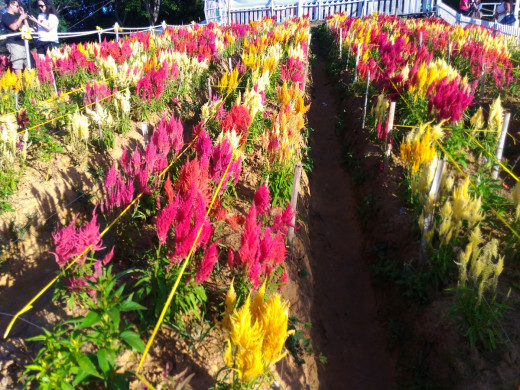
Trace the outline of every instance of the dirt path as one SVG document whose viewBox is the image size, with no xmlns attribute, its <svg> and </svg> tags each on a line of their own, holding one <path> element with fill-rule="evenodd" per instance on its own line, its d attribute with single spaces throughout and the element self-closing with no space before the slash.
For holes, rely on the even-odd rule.
<svg viewBox="0 0 520 390">
<path fill-rule="evenodd" d="M 314 298 L 312 314 L 314 332 L 312 336 L 316 351 L 326 356 L 328 361 L 320 370 L 320 389 L 378 390 L 392 388 L 394 373 L 394 360 L 386 348 L 385 332 L 377 319 L 377 309 L 373 290 L 371 286 L 367 260 L 363 248 L 363 238 L 356 211 L 356 202 L 349 176 L 339 164 L 341 146 L 334 132 L 336 109 L 334 99 L 334 89 L 325 72 L 325 61 L 320 57 L 312 67 L 313 79 L 312 101 L 309 117 L 309 126 L 315 130 L 312 151 L 315 167 L 310 177 L 311 205 L 310 235 L 313 259 L 312 271 L 315 282 Z"/>
</svg>

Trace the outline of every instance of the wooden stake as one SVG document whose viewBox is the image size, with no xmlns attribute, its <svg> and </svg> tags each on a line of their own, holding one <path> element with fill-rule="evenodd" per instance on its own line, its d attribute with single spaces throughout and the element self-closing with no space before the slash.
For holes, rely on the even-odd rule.
<svg viewBox="0 0 520 390">
<path fill-rule="evenodd" d="M 508 128 L 511 116 L 511 112 L 507 112 L 505 115 L 503 124 L 502 129 L 498 143 L 496 153 L 496 158 L 499 162 L 502 159 L 505 142 L 508 131 Z M 499 168 L 500 167 L 498 163 L 496 163 L 493 168 L 492 173 L 492 178 L 496 180 L 498 178 Z"/>
<path fill-rule="evenodd" d="M 291 207 L 294 213 L 294 215 L 291 221 L 292 226 L 295 226 L 296 218 L 296 212 L 298 196 L 302 167 L 301 163 L 296 163 L 295 168 L 293 182 L 291 198 Z M 294 229 L 291 225 L 288 229 L 287 240 L 288 244 L 290 253 L 292 253 L 293 249 L 293 242 L 295 234 Z"/>
<path fill-rule="evenodd" d="M 370 81 L 370 79 L 371 73 L 370 75 L 370 70 L 368 70 L 367 80 L 365 94 L 363 110 L 362 129 L 365 127 L 366 114 L 367 110 L 367 104 Z"/>
<path fill-rule="evenodd" d="M 360 45 L 358 42 L 357 46 L 357 50 L 355 66 L 354 83 L 358 82 L 357 81 L 358 75 L 358 66 L 360 55 Z"/>
<path fill-rule="evenodd" d="M 389 158 L 391 153 L 392 145 L 391 141 L 393 126 L 395 112 L 396 102 L 390 102 L 389 114 L 388 121 L 388 131 L 387 135 L 385 139 L 385 144 L 384 167 L 384 174 L 388 173 L 389 165 Z"/>
<path fill-rule="evenodd" d="M 432 227 L 434 203 L 437 199 L 445 164 L 445 160 L 439 160 L 436 169 L 434 177 L 428 196 L 427 203 L 431 201 L 431 208 L 424 217 L 423 229 L 420 247 L 419 258 L 419 263 L 422 267 L 427 261 L 427 244 L 428 242 L 426 238 Z"/>
</svg>

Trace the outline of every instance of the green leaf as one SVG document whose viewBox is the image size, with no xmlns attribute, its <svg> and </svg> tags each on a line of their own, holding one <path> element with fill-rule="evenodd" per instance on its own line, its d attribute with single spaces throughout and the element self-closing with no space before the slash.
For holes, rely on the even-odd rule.
<svg viewBox="0 0 520 390">
<path fill-rule="evenodd" d="M 64 390 L 74 390 L 74 387 L 67 382 L 63 381 L 62 383 L 61 381 L 61 389 Z"/>
<path fill-rule="evenodd" d="M 113 322 L 115 326 L 115 328 L 117 328 L 119 327 L 120 319 L 120 312 L 118 309 L 114 308 L 113 308 L 108 311 L 108 314 L 110 318 Z"/>
<path fill-rule="evenodd" d="M 144 344 L 142 340 L 140 339 L 139 335 L 134 332 L 130 331 L 125 331 L 120 334 L 120 337 L 129 345 L 135 349 L 139 352 L 144 352 Z"/>
<path fill-rule="evenodd" d="M 77 385 L 82 383 L 84 379 L 88 377 L 90 374 L 87 373 L 87 372 L 80 370 L 79 374 L 76 376 L 72 384 L 73 386 L 77 386 Z"/>
<path fill-rule="evenodd" d="M 80 368 L 88 375 L 94 376 L 102 379 L 103 378 L 97 371 L 95 366 L 88 356 L 83 355 L 79 355 L 77 359 Z"/>
<path fill-rule="evenodd" d="M 146 310 L 146 307 L 143 306 L 133 301 L 129 300 L 125 300 L 122 304 L 120 308 L 121 311 L 125 311 L 142 310 Z"/>
<path fill-rule="evenodd" d="M 98 364 L 101 369 L 105 375 L 106 377 L 110 369 L 110 365 L 108 360 L 107 357 L 108 354 L 106 349 L 100 349 L 97 353 Z"/>
<path fill-rule="evenodd" d="M 99 314 L 95 312 L 89 312 L 82 322 L 78 327 L 80 329 L 87 327 L 90 327 L 98 322 L 99 322 L 100 318 Z"/>
</svg>

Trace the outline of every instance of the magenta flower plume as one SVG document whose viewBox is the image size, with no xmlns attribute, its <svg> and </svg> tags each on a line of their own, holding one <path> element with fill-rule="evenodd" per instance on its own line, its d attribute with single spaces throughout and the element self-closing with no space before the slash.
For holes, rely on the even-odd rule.
<svg viewBox="0 0 520 390">
<path fill-rule="evenodd" d="M 270 192 L 268 187 L 266 183 L 263 183 L 257 190 L 254 196 L 254 201 L 253 201 L 257 210 L 259 214 L 264 214 L 268 212 L 270 207 Z"/>
<path fill-rule="evenodd" d="M 165 243 L 168 236 L 169 227 L 170 228 L 174 222 L 177 210 L 178 204 L 177 202 L 170 202 L 164 209 L 160 210 L 157 216 L 156 226 L 157 228 L 157 234 L 161 245 Z"/>
<path fill-rule="evenodd" d="M 216 241 L 209 246 L 206 251 L 202 261 L 197 271 L 195 278 L 195 283 L 200 284 L 207 280 L 208 277 L 210 276 L 215 264 L 218 261 L 219 255 L 217 247 L 219 241 Z"/>
<path fill-rule="evenodd" d="M 76 247 L 78 236 L 75 225 L 75 222 L 78 216 L 76 215 L 70 224 L 62 229 L 58 229 L 57 232 L 52 234 L 53 240 L 54 240 L 55 252 L 51 252 L 55 257 L 57 263 L 60 268 L 63 268 L 72 257 L 76 255 L 77 248 Z"/>
</svg>

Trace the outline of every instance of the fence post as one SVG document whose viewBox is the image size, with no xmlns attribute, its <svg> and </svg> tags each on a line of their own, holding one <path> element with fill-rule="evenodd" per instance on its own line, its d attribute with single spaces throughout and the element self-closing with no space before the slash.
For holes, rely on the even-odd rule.
<svg viewBox="0 0 520 390">
<path fill-rule="evenodd" d="M 370 81 L 370 77 L 371 75 L 369 69 L 368 71 L 365 94 L 363 110 L 362 129 L 365 127 L 366 114 L 367 110 L 367 104 Z"/>
<path fill-rule="evenodd" d="M 390 102 L 389 114 L 388 121 L 388 131 L 385 140 L 385 144 L 384 167 L 384 173 L 387 174 L 389 167 L 389 158 L 391 153 L 392 145 L 391 141 L 395 112 L 396 102 Z"/>
<path fill-rule="evenodd" d="M 430 230 L 431 230 L 433 217 L 433 206 L 435 201 L 436 201 L 441 182 L 442 176 L 444 171 L 445 161 L 440 159 L 437 163 L 437 165 L 433 181 L 426 201 L 427 203 L 431 202 L 432 210 L 422 209 L 427 211 L 426 215 L 423 214 L 424 221 L 420 247 L 419 258 L 419 265 L 422 266 L 427 263 L 427 242 L 428 242 L 426 237 Z"/>
<path fill-rule="evenodd" d="M 297 15 L 298 17 L 302 17 L 303 13 L 303 9 L 302 0 L 298 0 L 297 11 Z"/>
<path fill-rule="evenodd" d="M 290 253 L 292 253 L 293 249 L 293 242 L 295 234 L 294 233 L 294 227 L 296 220 L 296 212 L 298 196 L 302 167 L 301 163 L 296 163 L 295 168 L 293 182 L 291 198 L 291 207 L 294 214 L 291 221 L 292 226 L 289 227 L 287 237 L 288 244 Z"/>
<path fill-rule="evenodd" d="M 504 120 L 497 147 L 496 154 L 496 159 L 500 162 L 502 158 L 506 137 L 508 132 L 508 128 L 511 116 L 511 112 L 507 112 L 504 117 Z M 499 168 L 499 164 L 495 162 L 492 172 L 492 179 L 496 180 L 498 178 Z"/>
</svg>

